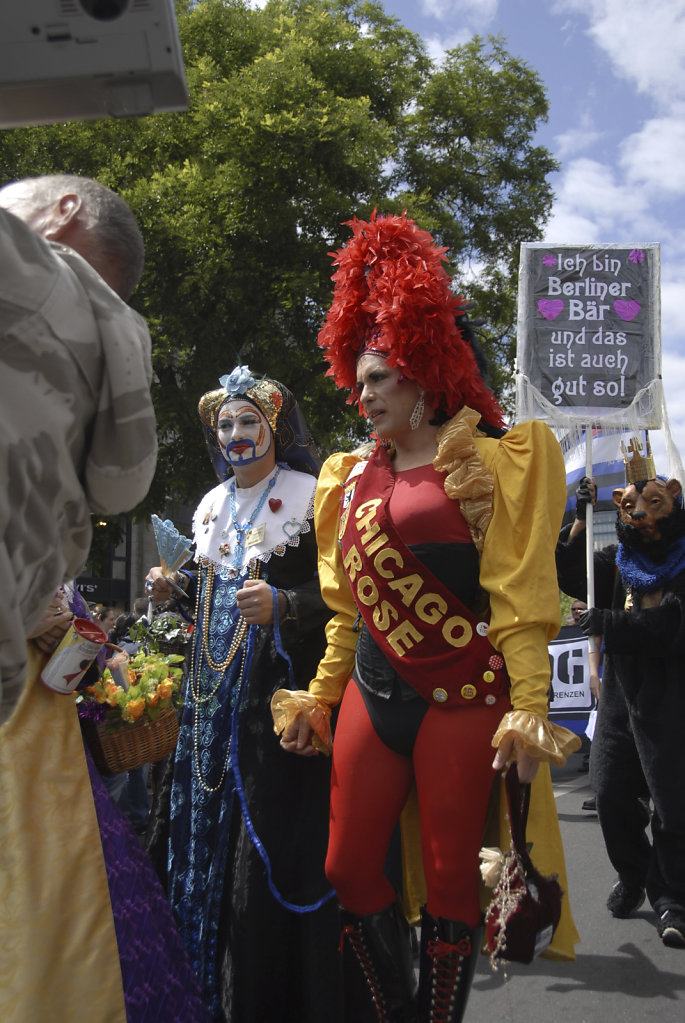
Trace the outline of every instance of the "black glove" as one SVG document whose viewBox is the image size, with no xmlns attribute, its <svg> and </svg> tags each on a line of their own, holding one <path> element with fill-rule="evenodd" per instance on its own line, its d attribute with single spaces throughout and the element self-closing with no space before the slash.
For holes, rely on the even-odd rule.
<svg viewBox="0 0 685 1023">
<path fill-rule="evenodd" d="M 579 617 L 578 624 L 582 631 L 587 636 L 603 635 L 604 613 L 603 609 L 593 607 L 582 612 Z"/>
<path fill-rule="evenodd" d="M 583 477 L 576 491 L 576 518 L 583 521 L 586 519 L 587 504 L 591 503 L 594 504 L 596 494 L 594 485 L 589 477 Z"/>
</svg>

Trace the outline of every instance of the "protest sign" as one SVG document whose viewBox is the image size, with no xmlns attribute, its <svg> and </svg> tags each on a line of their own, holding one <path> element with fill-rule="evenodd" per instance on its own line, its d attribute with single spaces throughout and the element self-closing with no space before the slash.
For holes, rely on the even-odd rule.
<svg viewBox="0 0 685 1023">
<path fill-rule="evenodd" d="M 521 246 L 517 356 L 517 395 L 520 418 L 540 418 L 559 423 L 571 421 L 585 425 L 610 421 L 617 427 L 624 416 L 628 428 L 657 428 L 660 424 L 661 409 L 660 388 L 661 359 L 659 282 L 660 274 L 660 253 L 658 244 L 634 246 L 602 245 L 575 246 L 527 243 Z M 658 394 L 651 393 L 656 383 Z"/>
</svg>

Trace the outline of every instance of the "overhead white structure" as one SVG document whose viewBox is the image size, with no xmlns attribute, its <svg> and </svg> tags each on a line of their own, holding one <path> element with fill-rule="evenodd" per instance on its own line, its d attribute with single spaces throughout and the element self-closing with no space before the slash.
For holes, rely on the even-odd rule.
<svg viewBox="0 0 685 1023">
<path fill-rule="evenodd" d="M 188 96 L 173 0 L 13 0 L 0 3 L 0 126 L 5 128 L 64 121 L 149 115 L 156 112 L 186 110 Z"/>
</svg>

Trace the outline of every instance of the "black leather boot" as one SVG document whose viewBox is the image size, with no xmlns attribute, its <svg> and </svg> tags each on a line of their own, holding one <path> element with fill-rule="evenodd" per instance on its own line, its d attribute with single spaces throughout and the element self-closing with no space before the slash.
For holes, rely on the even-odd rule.
<svg viewBox="0 0 685 1023">
<path fill-rule="evenodd" d="M 480 948 L 482 927 L 472 929 L 462 922 L 441 918 L 435 919 L 423 908 L 422 913 L 421 938 L 421 958 L 419 988 L 419 1023 L 462 1023 Z"/>
<path fill-rule="evenodd" d="M 349 977 L 349 969 L 360 969 L 379 1023 L 417 1023 L 417 1012 L 408 923 L 398 903 L 394 903 L 377 913 L 359 916 L 342 909 L 342 922 L 341 949 L 344 953 L 345 938 L 354 956 L 347 954 L 344 963 L 346 992 L 358 985 L 358 978 Z"/>
</svg>

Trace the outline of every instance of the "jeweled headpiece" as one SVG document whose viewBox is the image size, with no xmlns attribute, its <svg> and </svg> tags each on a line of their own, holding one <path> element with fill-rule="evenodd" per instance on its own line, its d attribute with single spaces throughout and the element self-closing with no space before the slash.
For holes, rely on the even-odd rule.
<svg viewBox="0 0 685 1023">
<path fill-rule="evenodd" d="M 317 339 L 330 366 L 328 373 L 340 388 L 356 388 L 356 363 L 365 351 L 385 357 L 390 365 L 397 366 L 425 391 L 427 404 L 452 416 L 465 404 L 475 409 L 493 426 L 501 425 L 504 417 L 493 395 L 481 379 L 473 353 L 454 321 L 463 313 L 464 301 L 451 290 L 451 279 L 444 267 L 446 248 L 436 245 L 431 235 L 405 215 L 377 216 L 375 210 L 369 222 L 356 219 L 346 222 L 352 228 L 352 239 L 332 255 L 336 265 L 333 301 Z"/>
<path fill-rule="evenodd" d="M 283 404 L 283 397 L 276 383 L 266 378 L 256 380 L 247 366 L 238 366 L 230 374 L 222 376 L 219 381 L 222 387 L 206 393 L 200 400 L 198 407 L 201 421 L 216 430 L 220 408 L 226 401 L 239 396 L 245 396 L 256 405 L 265 416 L 273 433 L 276 432 L 278 416 Z"/>
<path fill-rule="evenodd" d="M 627 448 L 622 440 L 621 443 L 626 473 L 627 484 L 644 482 L 657 478 L 655 465 L 651 450 L 651 445 L 647 436 L 645 439 L 646 456 L 641 456 L 641 442 L 637 437 L 632 437 Z"/>
<path fill-rule="evenodd" d="M 275 438 L 277 461 L 286 463 L 292 468 L 318 476 L 320 461 L 303 416 L 290 390 L 278 381 L 265 377 L 257 379 L 245 365 L 235 368 L 231 373 L 220 378 L 221 387 L 205 393 L 199 401 L 198 409 L 211 459 L 220 481 L 229 478 L 233 471 L 221 449 L 216 436 L 219 411 L 226 402 L 235 397 L 245 397 L 261 411 L 267 420 Z"/>
</svg>

